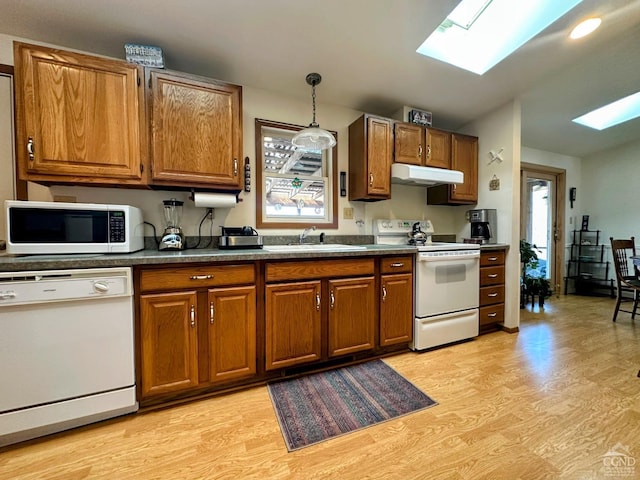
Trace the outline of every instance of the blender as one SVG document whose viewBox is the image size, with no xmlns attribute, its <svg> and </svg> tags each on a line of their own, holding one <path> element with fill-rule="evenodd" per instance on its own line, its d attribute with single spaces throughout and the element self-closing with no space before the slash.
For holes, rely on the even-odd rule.
<svg viewBox="0 0 640 480">
<path fill-rule="evenodd" d="M 173 198 L 168 200 L 163 200 L 163 207 L 166 226 L 165 230 L 159 245 L 159 250 L 183 250 L 185 247 L 184 242 L 184 238 L 180 224 L 183 208 L 183 202 Z"/>
</svg>

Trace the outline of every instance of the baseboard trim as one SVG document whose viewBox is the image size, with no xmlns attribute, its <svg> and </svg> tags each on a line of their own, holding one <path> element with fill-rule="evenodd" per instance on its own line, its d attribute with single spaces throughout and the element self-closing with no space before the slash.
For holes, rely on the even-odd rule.
<svg viewBox="0 0 640 480">
<path fill-rule="evenodd" d="M 519 331 L 519 327 L 507 327 L 503 325 L 500 325 L 500 329 L 508 333 L 518 333 Z"/>
</svg>

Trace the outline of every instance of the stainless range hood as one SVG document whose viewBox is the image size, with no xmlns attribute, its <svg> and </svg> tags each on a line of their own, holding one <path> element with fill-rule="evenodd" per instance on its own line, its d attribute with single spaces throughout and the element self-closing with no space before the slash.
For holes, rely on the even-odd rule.
<svg viewBox="0 0 640 480">
<path fill-rule="evenodd" d="M 391 179 L 392 183 L 398 183 L 412 185 L 432 186 L 442 184 L 460 184 L 464 182 L 464 176 L 463 172 L 455 170 L 450 170 L 438 168 L 399 163 L 393 163 L 391 170 Z"/>
</svg>

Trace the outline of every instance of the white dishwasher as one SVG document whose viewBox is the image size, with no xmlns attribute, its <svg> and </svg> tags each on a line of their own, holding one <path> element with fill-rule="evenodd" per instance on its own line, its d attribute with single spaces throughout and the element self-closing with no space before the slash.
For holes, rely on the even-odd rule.
<svg viewBox="0 0 640 480">
<path fill-rule="evenodd" d="M 15 272 L 0 272 L 0 446 L 18 442 L 136 411 L 138 407 L 135 389 L 133 304 L 131 268 L 125 267 Z"/>
</svg>

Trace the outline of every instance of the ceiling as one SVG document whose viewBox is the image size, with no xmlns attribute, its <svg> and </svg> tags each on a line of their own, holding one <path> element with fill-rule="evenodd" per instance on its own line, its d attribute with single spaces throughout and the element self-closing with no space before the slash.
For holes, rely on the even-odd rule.
<svg viewBox="0 0 640 480">
<path fill-rule="evenodd" d="M 640 139 L 640 119 L 599 132 L 573 123 L 571 119 L 618 98 L 640 90 L 640 0 L 586 0 L 482 77 L 414 53 L 429 33 L 434 30 L 458 2 L 453 0 L 324 0 L 316 2 L 301 0 L 55 0 L 3 0 L 0 33 L 123 59 L 125 42 L 155 45 L 163 49 L 166 67 L 310 100 L 310 87 L 304 82 L 307 72 L 320 72 L 324 80 L 317 90 L 318 104 L 332 104 L 389 117 L 405 105 L 431 111 L 435 128 L 457 129 L 515 98 L 522 99 L 522 145 L 567 155 L 582 157 Z M 567 34 L 578 21 L 592 15 L 602 16 L 603 24 L 593 35 L 577 41 L 568 41 Z"/>
</svg>

